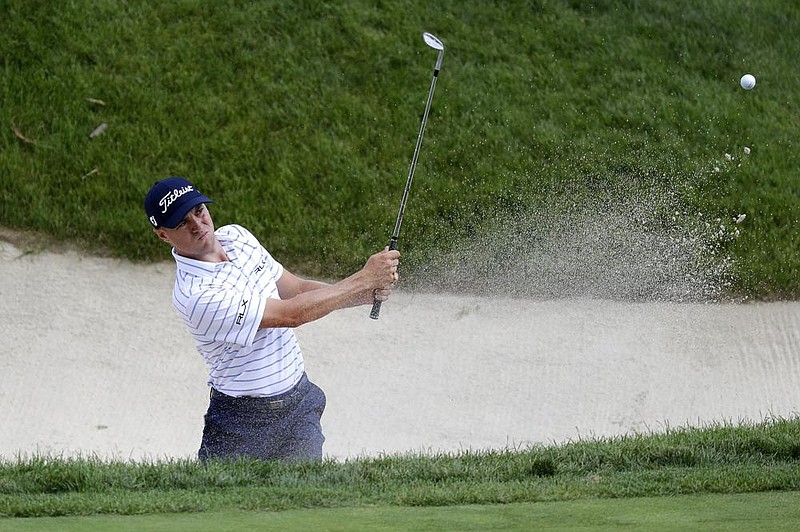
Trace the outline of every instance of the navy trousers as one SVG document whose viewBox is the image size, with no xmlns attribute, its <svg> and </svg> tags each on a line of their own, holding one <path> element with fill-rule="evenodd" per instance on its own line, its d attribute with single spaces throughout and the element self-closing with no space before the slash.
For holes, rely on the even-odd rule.
<svg viewBox="0 0 800 532">
<path fill-rule="evenodd" d="M 324 440 L 320 421 L 326 405 L 325 393 L 304 375 L 291 391 L 277 396 L 263 398 L 255 397 L 232 397 L 213 390 L 206 415 L 202 441 L 198 456 L 202 462 L 212 459 L 230 459 L 245 457 L 269 460 L 321 460 Z"/>
</svg>

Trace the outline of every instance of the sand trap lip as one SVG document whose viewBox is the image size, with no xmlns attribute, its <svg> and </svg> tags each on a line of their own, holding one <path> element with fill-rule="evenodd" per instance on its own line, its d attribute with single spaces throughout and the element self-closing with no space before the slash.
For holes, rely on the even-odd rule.
<svg viewBox="0 0 800 532">
<path fill-rule="evenodd" d="M 401 453 L 496 449 L 686 426 L 794 416 L 800 400 L 800 302 L 724 305 L 613 302 L 598 300 L 529 301 L 399 292 L 386 306 L 379 321 L 368 320 L 368 307 L 345 310 L 298 329 L 310 376 L 328 393 L 328 409 L 323 419 L 327 455 L 336 458 Z M 11 244 L 0 242 L 0 295 L 3 301 L 0 323 L 6 365 L 0 395 L 5 407 L 0 414 L 0 460 L 39 454 L 127 459 L 161 459 L 195 456 L 208 397 L 205 367 L 170 305 L 174 264 L 137 265 L 118 260 L 82 257 L 74 252 L 23 254 Z"/>
</svg>

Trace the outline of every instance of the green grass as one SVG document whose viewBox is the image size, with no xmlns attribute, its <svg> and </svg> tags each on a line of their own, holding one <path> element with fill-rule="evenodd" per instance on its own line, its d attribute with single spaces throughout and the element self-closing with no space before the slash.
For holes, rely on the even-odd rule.
<svg viewBox="0 0 800 532">
<path fill-rule="evenodd" d="M 333 508 L 276 512 L 233 511 L 132 516 L 101 516 L 21 519 L 0 521 L 7 532 L 54 530 L 68 532 L 134 530 L 158 531 L 253 530 L 268 529 L 294 531 L 408 530 L 413 532 L 452 530 L 466 531 L 511 530 L 619 530 L 624 528 L 679 531 L 694 530 L 793 530 L 800 517 L 800 494 L 796 492 L 699 495 L 652 498 L 599 499 L 478 506 L 425 507 Z"/>
<path fill-rule="evenodd" d="M 661 434 L 641 435 L 511 451 L 494 451 L 426 456 L 411 455 L 295 464 L 251 461 L 218 462 L 205 465 L 189 460 L 146 463 L 110 462 L 77 458 L 37 457 L 0 464 L 0 517 L 29 517 L 104 514 L 178 513 L 239 510 L 276 511 L 310 508 L 429 507 L 564 501 L 603 498 L 624 498 L 719 493 L 740 493 L 800 490 L 800 420 L 773 420 L 753 425 L 723 425 L 701 429 L 673 429 Z"/>
<path fill-rule="evenodd" d="M 419 36 L 429 30 L 443 38 L 447 50 L 401 238 L 406 276 L 410 283 L 433 260 L 490 230 L 495 222 L 543 213 L 556 220 L 565 201 L 584 205 L 588 219 L 598 207 L 587 200 L 607 196 L 611 203 L 620 181 L 670 197 L 662 209 L 700 214 L 713 227 L 747 213 L 739 233 L 708 252 L 733 258 L 731 293 L 754 298 L 795 298 L 800 292 L 800 249 L 797 244 L 800 153 L 796 145 L 800 76 L 796 68 L 800 7 L 791 0 L 638 1 L 634 0 L 429 3 L 416 1 L 272 2 L 183 0 L 176 2 L 74 1 L 69 3 L 7 0 L 0 40 L 0 225 L 29 230 L 100 253 L 138 260 L 168 259 L 167 249 L 153 236 L 141 211 L 142 196 L 156 178 L 185 174 L 214 200 L 217 224 L 236 222 L 248 226 L 282 262 L 302 273 L 339 276 L 359 266 L 368 253 L 384 245 L 394 221 L 435 57 Z M 514 244 L 516 253 L 549 234 L 546 222 Z M 759 79 L 754 91 L 740 90 L 737 79 L 748 70 Z M 105 121 L 107 133 L 90 141 L 88 134 Z M 36 144 L 24 143 L 13 134 L 12 125 Z"/>
</svg>

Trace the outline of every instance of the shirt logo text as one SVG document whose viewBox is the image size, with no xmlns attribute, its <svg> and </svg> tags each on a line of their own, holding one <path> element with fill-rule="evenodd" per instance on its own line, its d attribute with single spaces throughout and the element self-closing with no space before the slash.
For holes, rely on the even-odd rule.
<svg viewBox="0 0 800 532">
<path fill-rule="evenodd" d="M 242 300 L 241 306 L 241 310 L 236 319 L 236 325 L 241 325 L 245 315 L 248 303 L 248 300 Z"/>
</svg>

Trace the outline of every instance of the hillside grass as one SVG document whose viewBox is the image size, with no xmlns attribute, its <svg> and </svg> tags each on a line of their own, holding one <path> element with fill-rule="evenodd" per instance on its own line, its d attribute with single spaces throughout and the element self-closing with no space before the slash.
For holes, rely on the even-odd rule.
<svg viewBox="0 0 800 532">
<path fill-rule="evenodd" d="M 493 223 L 550 210 L 556 218 L 565 202 L 580 205 L 630 182 L 641 190 L 659 188 L 673 199 L 664 209 L 684 212 L 730 229 L 742 213 L 735 235 L 708 249 L 710 254 L 733 258 L 731 293 L 751 298 L 796 298 L 800 293 L 800 248 L 796 239 L 800 208 L 800 152 L 797 148 L 800 40 L 800 6 L 792 0 L 639 1 L 635 0 L 540 0 L 503 2 L 337 1 L 331 2 L 200 0 L 126 2 L 119 0 L 52 2 L 5 0 L 0 47 L 0 226 L 30 231 L 95 252 L 141 261 L 166 260 L 169 251 L 154 237 L 141 209 L 142 197 L 156 178 L 185 175 L 216 202 L 212 209 L 217 225 L 236 222 L 249 227 L 281 262 L 301 273 L 336 277 L 359 267 L 368 254 L 384 245 L 393 226 L 436 55 L 421 42 L 422 31 L 437 33 L 447 48 L 400 240 L 407 280 L 438 256 L 481 236 Z M 545 237 L 547 226 L 536 227 L 508 249 L 525 254 L 525 243 Z M 759 80 L 753 91 L 741 90 L 737 79 L 749 71 Z M 89 133 L 104 122 L 108 130 L 90 140 Z"/>
</svg>

